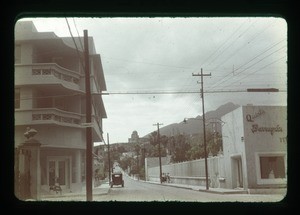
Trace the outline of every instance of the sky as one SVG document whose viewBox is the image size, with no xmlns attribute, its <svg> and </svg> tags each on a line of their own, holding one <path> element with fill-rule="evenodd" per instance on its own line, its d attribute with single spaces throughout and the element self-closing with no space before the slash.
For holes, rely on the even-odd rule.
<svg viewBox="0 0 300 215">
<path fill-rule="evenodd" d="M 103 134 L 105 141 L 108 132 L 110 143 L 126 143 L 135 129 L 141 138 L 158 128 L 153 124 L 162 123 L 161 127 L 174 123 L 180 123 L 185 118 L 195 117 L 202 114 L 202 100 L 200 96 L 200 76 L 194 76 L 202 71 L 209 76 L 203 76 L 205 112 L 217 109 L 221 105 L 230 102 L 240 105 L 287 105 L 287 23 L 283 18 L 273 17 L 153 17 L 97 17 L 89 18 L 67 17 L 73 36 L 83 36 L 83 31 L 88 29 L 88 35 L 93 37 L 96 51 L 101 57 L 104 74 L 108 95 L 102 95 L 108 118 L 103 119 Z M 39 32 L 54 32 L 57 36 L 70 37 L 70 32 L 65 18 L 29 18 L 22 20 L 32 20 Z M 255 93 L 243 92 L 248 88 L 278 88 L 281 92 L 273 93 Z"/>
</svg>

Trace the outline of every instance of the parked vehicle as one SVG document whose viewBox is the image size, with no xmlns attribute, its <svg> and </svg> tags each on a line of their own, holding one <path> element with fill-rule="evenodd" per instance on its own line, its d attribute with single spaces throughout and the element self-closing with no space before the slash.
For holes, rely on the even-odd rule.
<svg viewBox="0 0 300 215">
<path fill-rule="evenodd" d="M 110 183 L 110 186 L 112 189 L 113 185 L 122 185 L 120 186 L 124 187 L 124 182 L 122 173 L 118 172 L 114 172 L 116 173 L 112 173 L 111 179 L 112 179 Z"/>
</svg>

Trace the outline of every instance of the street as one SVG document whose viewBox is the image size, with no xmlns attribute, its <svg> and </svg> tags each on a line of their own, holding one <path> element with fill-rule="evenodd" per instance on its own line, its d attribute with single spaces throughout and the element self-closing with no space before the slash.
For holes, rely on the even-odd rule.
<svg viewBox="0 0 300 215">
<path fill-rule="evenodd" d="M 165 186 L 158 184 L 141 181 L 132 178 L 124 174 L 124 187 L 117 185 L 110 188 L 108 193 L 104 195 L 102 193 L 101 195 L 94 193 L 93 196 L 93 201 L 104 202 L 112 201 L 127 202 L 154 202 L 152 201 L 161 202 L 175 202 L 173 201 L 180 202 L 276 202 L 281 201 L 284 197 L 278 194 L 264 194 L 266 195 L 258 194 L 226 194 L 212 193 L 188 189 L 169 186 Z M 44 201 L 86 201 L 85 194 L 80 196 L 67 196 L 61 197 L 57 196 L 56 198 L 44 199 Z"/>
<path fill-rule="evenodd" d="M 197 202 L 227 202 L 225 201 L 233 202 L 237 201 L 246 202 L 273 202 L 280 201 L 283 197 L 280 195 L 270 195 L 228 194 L 223 195 L 221 194 L 201 192 L 199 191 L 181 188 L 172 187 L 168 186 L 163 186 L 159 184 L 152 184 L 141 181 L 134 180 L 129 177 L 125 175 L 124 177 L 125 185 L 123 189 L 121 186 L 115 186 L 109 190 L 108 195 L 96 196 L 94 198 L 95 201 L 158 201 L 162 202 L 167 201 Z"/>
</svg>

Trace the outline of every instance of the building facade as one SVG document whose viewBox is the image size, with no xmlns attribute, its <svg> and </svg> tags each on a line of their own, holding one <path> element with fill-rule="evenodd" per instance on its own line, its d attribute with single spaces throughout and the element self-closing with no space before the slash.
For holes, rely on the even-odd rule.
<svg viewBox="0 0 300 215">
<path fill-rule="evenodd" d="M 222 117 L 222 119 L 225 123 L 222 128 L 223 146 L 225 172 L 226 184 L 226 188 L 240 188 L 248 190 L 251 192 L 257 192 L 272 188 L 286 188 L 287 184 L 287 110 L 286 106 L 255 106 L 249 105 L 238 108 Z"/>
<path fill-rule="evenodd" d="M 63 191 L 70 192 L 75 192 L 81 190 L 85 180 L 85 168 L 86 128 L 84 123 L 86 122 L 85 91 L 85 79 L 83 51 L 83 38 L 61 37 L 56 36 L 53 32 L 38 32 L 34 25 L 31 21 L 18 21 L 15 27 L 15 149 L 24 141 L 24 133 L 28 127 L 33 128 L 37 131 L 35 138 L 41 143 L 40 150 L 40 186 L 41 192 L 49 192 L 49 187 L 57 183 L 62 187 Z M 92 99 L 92 142 L 102 142 L 102 119 L 107 117 L 101 94 L 101 92 L 106 90 L 106 85 L 100 55 L 96 53 L 94 45 L 93 38 L 89 36 L 90 76 Z"/>
<path fill-rule="evenodd" d="M 223 123 L 222 130 L 223 152 L 216 156 L 210 156 L 207 158 L 209 187 L 214 188 L 219 188 L 236 189 L 250 193 L 275 193 L 286 194 L 287 188 L 287 106 L 256 106 L 249 105 L 242 106 L 221 117 Z M 166 163 L 162 164 L 162 172 L 170 173 L 171 183 L 176 183 L 205 186 L 206 173 L 205 172 L 205 161 L 203 158 L 195 160 L 168 164 Z M 158 158 L 146 158 L 145 164 L 146 180 L 155 181 L 159 181 L 159 169 Z"/>
</svg>

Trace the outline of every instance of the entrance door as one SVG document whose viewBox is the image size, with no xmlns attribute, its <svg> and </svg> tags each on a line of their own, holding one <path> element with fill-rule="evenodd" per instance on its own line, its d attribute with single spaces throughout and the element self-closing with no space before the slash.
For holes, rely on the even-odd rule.
<svg viewBox="0 0 300 215">
<path fill-rule="evenodd" d="M 233 188 L 243 188 L 243 177 L 242 166 L 242 162 L 241 157 L 236 157 L 232 158 L 232 164 L 233 164 L 232 166 L 233 176 L 232 180 L 233 184 Z"/>
<path fill-rule="evenodd" d="M 49 186 L 55 185 L 55 184 L 59 185 L 64 189 L 69 187 L 69 180 L 68 182 L 69 175 L 68 173 L 69 159 L 64 157 L 59 157 L 55 158 L 52 158 L 48 160 L 48 178 Z"/>
</svg>

